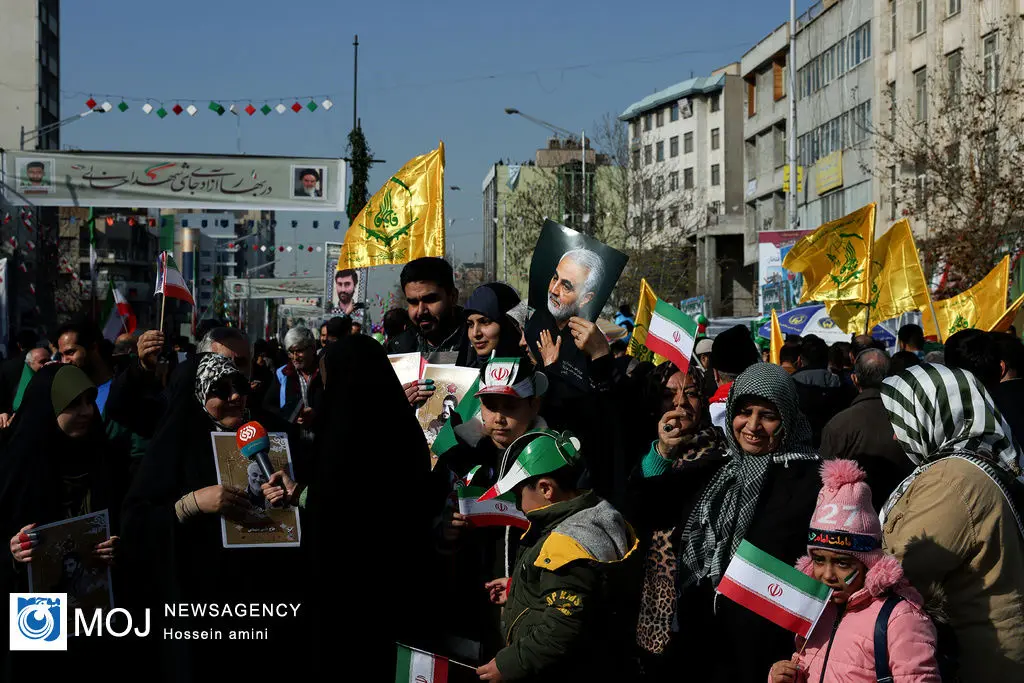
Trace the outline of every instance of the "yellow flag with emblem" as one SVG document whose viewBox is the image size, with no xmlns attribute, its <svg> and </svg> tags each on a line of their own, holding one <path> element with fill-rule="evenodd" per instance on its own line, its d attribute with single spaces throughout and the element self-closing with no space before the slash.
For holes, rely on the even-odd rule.
<svg viewBox="0 0 1024 683">
<path fill-rule="evenodd" d="M 906 312 L 919 310 L 930 305 L 928 288 L 909 222 L 903 218 L 875 242 L 871 261 L 871 298 L 869 303 L 834 303 L 828 306 L 829 317 L 843 330 L 852 334 L 862 334 L 866 331 L 870 311 L 870 327 Z"/>
<path fill-rule="evenodd" d="M 825 224 L 793 246 L 783 261 L 783 267 L 789 271 L 803 273 L 804 287 L 800 302 L 817 301 L 868 302 L 870 297 L 870 254 L 874 239 L 875 204 L 872 203 L 844 217 Z"/>
<path fill-rule="evenodd" d="M 1006 311 L 1002 317 L 988 330 L 991 332 L 1008 332 L 1013 324 L 1019 312 L 1022 305 L 1024 305 L 1024 294 L 1023 294 L 1015 300 Z"/>
<path fill-rule="evenodd" d="M 933 302 L 935 317 L 926 306 L 922 311 L 922 325 L 925 335 L 934 337 L 943 342 L 952 335 L 964 329 L 975 328 L 982 330 L 988 330 L 998 324 L 1007 310 L 1006 301 L 1009 276 L 1009 255 L 1005 257 L 979 282 L 968 290 L 948 299 Z M 935 328 L 937 318 L 939 327 Z"/>
<path fill-rule="evenodd" d="M 656 354 L 646 347 L 647 334 L 657 301 L 656 295 L 643 277 L 641 282 L 639 302 L 637 306 L 633 333 L 626 354 L 636 358 L 642 362 L 646 361 L 658 366 L 668 360 L 663 356 Z"/>
<path fill-rule="evenodd" d="M 371 198 L 349 227 L 337 264 L 337 270 L 351 269 L 391 264 L 403 264 L 420 257 L 445 255 L 444 182 L 444 144 L 440 143 L 436 150 L 412 159 L 390 178 Z"/>
</svg>

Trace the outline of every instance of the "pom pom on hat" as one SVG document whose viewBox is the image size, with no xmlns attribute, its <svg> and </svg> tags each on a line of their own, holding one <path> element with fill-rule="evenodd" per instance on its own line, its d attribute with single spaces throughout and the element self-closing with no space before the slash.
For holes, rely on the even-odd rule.
<svg viewBox="0 0 1024 683">
<path fill-rule="evenodd" d="M 824 461 L 820 469 L 822 482 L 825 488 L 835 491 L 845 485 L 866 481 L 866 474 L 855 461 L 846 459 L 830 459 Z"/>
</svg>

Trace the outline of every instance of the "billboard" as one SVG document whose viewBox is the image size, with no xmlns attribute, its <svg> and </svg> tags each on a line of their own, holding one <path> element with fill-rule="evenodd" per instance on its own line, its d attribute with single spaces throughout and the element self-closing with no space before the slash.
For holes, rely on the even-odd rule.
<svg viewBox="0 0 1024 683">
<path fill-rule="evenodd" d="M 6 199 L 15 205 L 56 206 L 92 206 L 134 208 L 196 208 L 227 210 L 247 209 L 270 210 L 344 211 L 346 163 L 340 159 L 245 156 L 208 156 L 173 154 L 122 154 L 95 152 L 10 151 L 3 154 L 3 177 Z"/>
<path fill-rule="evenodd" d="M 788 271 L 781 266 L 786 255 L 795 243 L 805 236 L 815 232 L 811 230 L 797 230 L 795 231 L 763 231 L 758 233 L 759 247 L 759 309 L 762 316 L 774 309 L 780 312 L 790 310 L 798 305 L 803 283 L 802 275 Z"/>
<path fill-rule="evenodd" d="M 258 279 L 238 278 L 224 278 L 224 288 L 228 299 L 232 300 L 243 299 L 281 299 L 297 297 L 308 298 L 317 298 L 321 296 L 323 289 L 323 280 L 319 277 L 303 277 L 301 278 L 262 278 Z"/>
</svg>

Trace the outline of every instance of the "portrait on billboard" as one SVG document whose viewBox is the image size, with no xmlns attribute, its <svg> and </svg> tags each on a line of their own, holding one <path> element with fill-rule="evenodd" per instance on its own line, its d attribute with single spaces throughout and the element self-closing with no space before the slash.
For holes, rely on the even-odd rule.
<svg viewBox="0 0 1024 683">
<path fill-rule="evenodd" d="M 24 195 L 48 195 L 54 192 L 54 160 L 50 158 L 41 158 L 27 157 L 17 159 L 16 175 L 17 179 L 17 191 Z"/>
<path fill-rule="evenodd" d="M 292 192 L 292 198 L 322 201 L 327 193 L 327 168 L 323 166 L 292 166 L 293 181 Z"/>
</svg>

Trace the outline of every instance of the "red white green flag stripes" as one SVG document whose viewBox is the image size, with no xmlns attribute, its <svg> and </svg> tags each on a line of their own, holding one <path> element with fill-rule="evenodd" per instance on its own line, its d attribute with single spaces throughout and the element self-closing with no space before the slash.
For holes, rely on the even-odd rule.
<svg viewBox="0 0 1024 683">
<path fill-rule="evenodd" d="M 449 662 L 447 658 L 412 649 L 399 644 L 395 683 L 447 683 Z"/>
<path fill-rule="evenodd" d="M 105 304 L 102 318 L 104 322 L 103 334 L 104 338 L 110 341 L 115 341 L 120 334 L 134 332 L 137 326 L 136 318 L 129 303 L 121 292 L 115 288 L 112 281 L 108 281 L 108 293 Z"/>
<path fill-rule="evenodd" d="M 187 302 L 195 307 L 195 303 L 185 281 L 177 267 L 171 254 L 165 251 L 160 254 L 158 258 L 157 279 L 155 289 L 155 293 Z"/>
<path fill-rule="evenodd" d="M 471 486 L 459 486 L 457 491 L 459 512 L 466 517 L 469 524 L 476 527 L 493 526 L 510 526 L 524 529 L 528 528 L 529 524 L 524 513 L 519 510 L 516 506 L 514 495 L 508 494 L 484 501 L 477 500 L 485 493 L 486 488 Z"/>
<path fill-rule="evenodd" d="M 805 638 L 810 634 L 828 603 L 832 591 L 827 586 L 743 540 L 717 587 L 717 592 L 779 625 Z"/>
<path fill-rule="evenodd" d="M 645 344 L 651 351 L 670 360 L 684 373 L 688 370 L 689 360 L 692 355 L 698 325 L 692 318 L 674 306 L 658 299 L 651 317 Z"/>
</svg>

